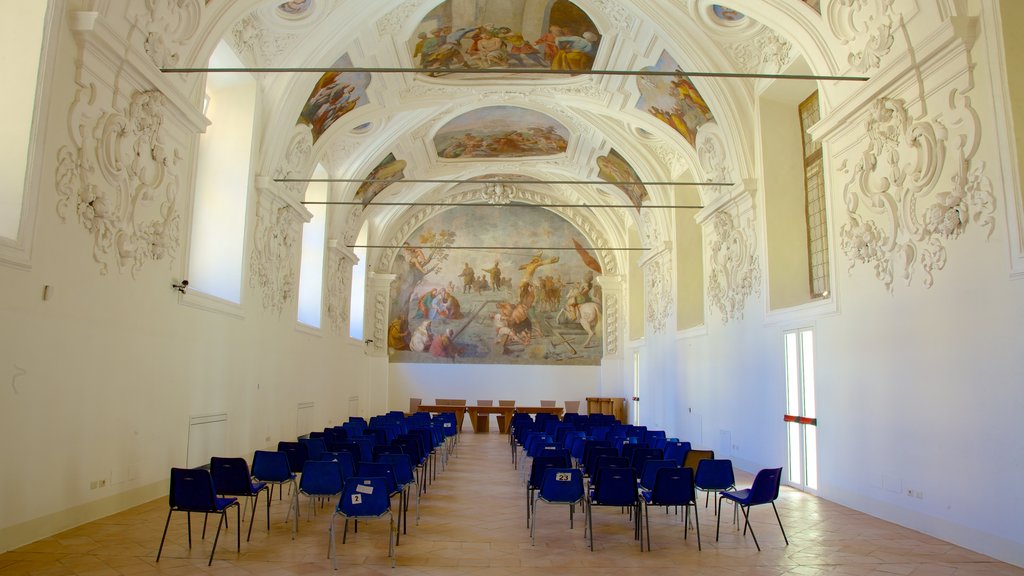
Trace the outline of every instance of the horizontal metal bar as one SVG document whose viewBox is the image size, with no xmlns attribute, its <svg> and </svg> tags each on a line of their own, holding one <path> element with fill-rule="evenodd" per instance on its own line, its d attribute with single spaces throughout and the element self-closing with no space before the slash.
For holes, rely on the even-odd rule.
<svg viewBox="0 0 1024 576">
<path fill-rule="evenodd" d="M 573 76 L 586 75 L 609 76 L 673 76 L 760 79 L 815 80 L 853 81 L 860 82 L 868 81 L 870 77 L 854 76 L 804 74 L 784 74 L 702 71 L 664 70 L 557 70 L 545 68 L 430 68 L 405 67 L 185 67 L 181 68 L 161 68 L 160 72 L 181 74 L 188 73 L 326 73 L 330 72 L 347 73 L 407 73 L 437 75 L 458 74 L 482 75 L 489 74 L 502 75 L 515 74 Z"/>
<path fill-rule="evenodd" d="M 444 249 L 457 250 L 519 250 L 542 251 L 578 251 L 577 247 L 547 247 L 525 246 L 445 246 Z M 439 248 L 438 246 L 422 245 L 345 245 L 349 248 L 386 249 L 421 249 L 425 250 Z M 601 251 L 647 251 L 652 248 L 640 247 L 634 248 L 626 247 L 591 247 L 587 250 Z"/>
<path fill-rule="evenodd" d="M 624 185 L 663 185 L 667 186 L 676 185 L 728 187 L 735 184 L 724 182 L 668 181 L 650 181 L 628 180 L 617 181 L 599 180 L 555 180 L 523 179 L 475 179 L 471 178 L 431 179 L 425 179 L 403 178 L 399 179 L 351 178 L 275 178 L 273 182 L 284 183 L 427 183 L 449 184 L 468 183 L 491 184 L 575 184 L 596 185 L 601 184 Z"/>
<path fill-rule="evenodd" d="M 367 203 L 359 201 L 304 201 L 300 204 L 309 205 L 331 205 L 354 206 L 428 206 L 432 207 L 443 206 L 501 207 L 530 207 L 553 208 L 595 208 L 599 209 L 614 208 L 626 208 L 635 209 L 639 206 L 631 204 L 539 204 L 520 203 L 496 204 L 482 202 L 477 203 L 467 202 L 404 202 L 374 201 Z M 654 205 L 642 204 L 638 208 L 677 209 L 703 209 L 703 205 Z"/>
</svg>

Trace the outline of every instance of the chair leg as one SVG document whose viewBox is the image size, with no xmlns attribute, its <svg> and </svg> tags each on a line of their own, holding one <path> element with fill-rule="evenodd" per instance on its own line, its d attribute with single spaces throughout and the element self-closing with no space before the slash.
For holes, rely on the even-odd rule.
<svg viewBox="0 0 1024 576">
<path fill-rule="evenodd" d="M 700 533 L 699 516 L 697 511 L 697 507 L 698 506 L 694 505 L 694 524 L 696 525 L 696 529 L 698 542 L 698 551 L 701 551 L 701 540 Z M 687 518 L 688 516 L 688 509 L 687 511 Z"/>
<path fill-rule="evenodd" d="M 346 517 L 345 519 L 343 531 L 343 544 L 345 544 L 347 540 L 347 538 L 348 518 Z"/>
<path fill-rule="evenodd" d="M 173 509 L 168 511 L 167 520 L 166 518 L 165 527 L 163 533 L 158 551 L 158 554 L 156 558 L 156 562 L 159 562 L 166 535 L 168 529 L 169 523 Z"/>
<path fill-rule="evenodd" d="M 332 514 L 331 522 L 329 528 L 329 538 L 328 555 L 332 562 L 332 568 L 337 571 L 337 556 L 335 532 L 335 519 L 338 514 Z"/>
<path fill-rule="evenodd" d="M 220 529 L 222 524 L 226 523 L 226 510 L 220 514 L 218 522 L 217 531 L 215 537 L 214 543 L 212 548 L 210 557 L 208 562 L 208 566 L 211 566 L 219 538 Z"/>
<path fill-rule="evenodd" d="M 745 519 L 744 536 L 748 527 L 749 527 L 750 532 L 753 539 L 756 547 L 759 552 L 760 548 L 753 529 L 749 522 L 749 518 L 750 506 L 741 507 L 741 511 L 743 512 Z"/>
<path fill-rule="evenodd" d="M 719 496 L 717 504 L 717 509 L 716 518 L 717 516 L 716 525 L 716 542 L 719 541 L 720 527 L 720 521 L 721 517 L 720 510 L 723 498 Z"/>
<path fill-rule="evenodd" d="M 643 508 L 645 518 L 647 535 L 647 550 L 651 551 L 650 535 L 649 516 L 649 505 L 645 502 Z M 641 544 L 641 551 L 643 551 L 643 548 Z M 685 538 L 685 531 L 684 536 Z"/>
<path fill-rule="evenodd" d="M 787 546 L 788 544 L 788 539 L 786 535 L 779 516 L 773 500 L 773 502 L 771 503 L 781 530 L 784 537 L 784 540 Z"/>
<path fill-rule="evenodd" d="M 191 530 L 191 521 L 190 512 L 186 512 L 187 517 L 188 537 L 189 549 L 191 550 L 192 545 Z"/>
<path fill-rule="evenodd" d="M 587 505 L 587 525 L 589 530 L 590 543 L 589 541 L 591 551 L 594 551 L 593 542 L 592 514 L 592 505 Z"/>
<path fill-rule="evenodd" d="M 257 491 L 254 498 L 249 498 L 252 502 L 252 514 L 250 518 L 250 525 L 248 531 L 247 542 L 251 541 L 251 534 L 257 509 L 259 494 Z"/>
</svg>

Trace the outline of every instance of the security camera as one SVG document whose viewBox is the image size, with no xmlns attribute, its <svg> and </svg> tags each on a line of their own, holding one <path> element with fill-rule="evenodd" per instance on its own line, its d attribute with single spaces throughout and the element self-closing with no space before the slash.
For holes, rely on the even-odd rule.
<svg viewBox="0 0 1024 576">
<path fill-rule="evenodd" d="M 172 283 L 172 288 L 177 290 L 179 293 L 184 294 L 186 293 L 186 290 L 190 282 L 186 279 L 184 279 L 179 283 Z"/>
</svg>

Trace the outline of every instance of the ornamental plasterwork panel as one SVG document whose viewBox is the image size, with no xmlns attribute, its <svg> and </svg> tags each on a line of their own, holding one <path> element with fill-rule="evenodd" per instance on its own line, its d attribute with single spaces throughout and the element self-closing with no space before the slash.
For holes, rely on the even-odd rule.
<svg viewBox="0 0 1024 576">
<path fill-rule="evenodd" d="M 880 67 L 882 58 L 889 53 L 894 42 L 894 29 L 898 18 L 893 7 L 894 0 L 834 0 L 828 3 L 828 20 L 834 33 L 844 46 L 849 48 L 848 62 L 856 71 L 861 73 Z"/>
<path fill-rule="evenodd" d="M 659 255 L 647 261 L 642 266 L 644 272 L 646 320 L 656 334 L 662 332 L 665 328 L 674 306 L 672 291 L 672 272 L 671 251 L 666 250 Z"/>
<path fill-rule="evenodd" d="M 742 318 L 746 302 L 751 295 L 760 293 L 761 272 L 753 232 L 754 225 L 752 216 L 748 216 L 741 225 L 733 215 L 723 209 L 712 216 L 709 250 L 709 269 L 707 292 L 708 299 L 711 309 L 720 312 L 724 323 Z"/>
<path fill-rule="evenodd" d="M 300 35 L 293 33 L 278 33 L 267 27 L 255 12 L 247 15 L 235 23 L 227 37 L 235 52 L 247 60 L 249 64 L 256 66 L 264 66 L 273 64 L 295 43 Z"/>
<path fill-rule="evenodd" d="M 659 144 L 652 147 L 655 153 L 664 165 L 668 167 L 673 178 L 677 177 L 688 169 L 688 163 L 676 145 L 668 144 Z"/>
<path fill-rule="evenodd" d="M 947 260 L 946 244 L 957 239 L 972 224 L 987 229 L 989 238 L 994 230 L 995 197 L 983 162 L 974 162 L 980 139 L 978 119 L 968 97 L 954 89 L 950 94 L 948 110 L 933 120 L 912 118 L 903 99 L 881 98 L 873 104 L 865 124 L 866 138 L 864 149 L 854 157 L 861 159 L 850 168 L 845 161 L 840 169 L 848 178 L 843 194 L 848 220 L 840 230 L 841 247 L 850 261 L 850 270 L 859 265 L 869 265 L 891 293 L 896 275 L 910 285 L 917 269 L 923 274 L 922 282 L 926 288 L 934 283 L 934 271 L 943 269 Z"/>
<path fill-rule="evenodd" d="M 620 297 L 616 294 L 605 293 L 602 303 L 604 318 L 604 330 L 602 335 L 605 343 L 605 354 L 608 356 L 614 356 L 618 354 L 619 348 L 619 323 L 621 307 Z"/>
<path fill-rule="evenodd" d="M 790 42 L 771 29 L 765 28 L 763 32 L 754 38 L 745 41 L 732 44 L 729 47 L 730 52 L 741 68 L 748 72 L 758 72 L 765 66 L 774 73 L 785 69 L 792 61 L 793 46 Z"/>
<path fill-rule="evenodd" d="M 424 0 L 407 0 L 398 7 L 379 19 L 377 23 L 377 27 L 379 35 L 384 36 L 393 36 L 400 33 L 405 22 L 416 13 L 422 4 L 424 4 Z"/>
<path fill-rule="evenodd" d="M 280 164 L 275 173 L 275 178 L 302 178 L 310 173 L 309 167 L 313 143 L 312 134 L 308 126 L 298 124 L 294 129 Z M 294 194 L 296 198 L 300 198 L 304 193 L 306 187 L 305 183 L 285 183 L 284 186 Z"/>
<path fill-rule="evenodd" d="M 157 67 L 173 67 L 179 63 L 181 49 L 198 32 L 205 3 L 201 0 L 140 0 L 131 2 L 133 8 L 138 7 L 140 12 L 134 16 L 136 25 L 142 30 L 143 49 Z"/>
<path fill-rule="evenodd" d="M 59 150 L 56 177 L 58 199 L 57 212 L 63 221 L 73 211 L 81 225 L 92 235 L 94 260 L 99 264 L 101 273 L 107 274 L 110 262 L 134 275 L 148 262 L 174 258 L 179 246 L 180 216 L 177 205 L 178 183 L 177 164 L 182 159 L 178 150 L 165 144 L 163 130 L 167 100 L 160 91 L 134 92 L 124 110 L 102 111 L 92 107 L 95 96 L 93 87 L 79 89 L 71 109 L 68 128 L 73 142 Z"/>
<path fill-rule="evenodd" d="M 293 208 L 276 197 L 270 191 L 260 190 L 252 251 L 250 257 L 249 285 L 260 291 L 264 309 L 279 314 L 283 311 L 284 307 L 295 299 L 297 291 L 299 249 L 301 245 L 301 222 Z"/>
<path fill-rule="evenodd" d="M 327 255 L 328 260 L 327 265 L 328 270 L 325 294 L 325 311 L 332 334 L 341 335 L 348 323 L 350 314 L 350 299 L 351 291 L 350 286 L 352 270 L 354 262 L 348 253 L 335 247 L 328 250 Z"/>
<path fill-rule="evenodd" d="M 595 3 L 605 14 L 612 27 L 621 32 L 627 32 L 635 28 L 638 22 L 637 17 L 626 9 L 616 0 L 595 0 Z"/>
<path fill-rule="evenodd" d="M 732 181 L 736 178 L 726 142 L 721 130 L 717 123 L 709 122 L 699 129 L 696 140 L 696 148 L 700 169 L 700 173 L 705 181 L 720 183 L 727 183 Z M 718 186 L 701 186 L 701 195 L 706 201 L 717 196 L 722 192 L 723 188 Z"/>
<path fill-rule="evenodd" d="M 373 313 L 374 321 L 373 335 L 374 333 L 373 347 L 375 354 L 380 355 L 386 354 L 387 350 L 387 326 L 388 304 L 388 290 L 375 290 L 374 307 Z"/>
</svg>

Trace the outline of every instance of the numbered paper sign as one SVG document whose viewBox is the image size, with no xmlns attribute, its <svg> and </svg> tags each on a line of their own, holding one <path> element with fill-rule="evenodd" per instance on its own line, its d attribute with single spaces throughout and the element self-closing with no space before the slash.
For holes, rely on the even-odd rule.
<svg viewBox="0 0 1024 576">
<path fill-rule="evenodd" d="M 571 479 L 571 474 L 566 472 L 561 473 L 555 473 L 555 480 L 561 482 L 569 482 Z"/>
<path fill-rule="evenodd" d="M 358 505 L 362 503 L 362 495 L 358 493 L 355 493 L 351 495 L 351 501 L 353 505 Z"/>
<path fill-rule="evenodd" d="M 373 494 L 374 489 L 372 485 L 363 485 L 361 484 L 356 486 L 356 492 L 363 494 L 369 494 L 367 495 Z"/>
</svg>

